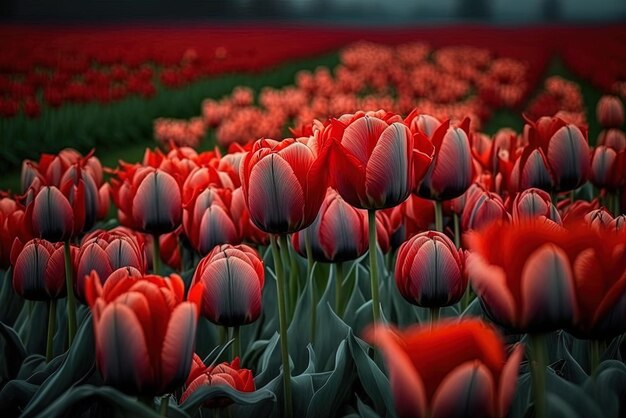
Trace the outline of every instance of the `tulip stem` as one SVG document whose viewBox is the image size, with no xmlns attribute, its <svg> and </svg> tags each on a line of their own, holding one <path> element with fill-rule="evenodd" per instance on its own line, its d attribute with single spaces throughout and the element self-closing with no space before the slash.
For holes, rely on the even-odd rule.
<svg viewBox="0 0 626 418">
<path fill-rule="evenodd" d="M 589 341 L 590 347 L 590 376 L 594 377 L 598 367 L 600 363 L 600 343 L 598 339 L 592 339 Z"/>
<path fill-rule="evenodd" d="M 369 255 L 370 273 L 373 315 L 373 321 L 376 325 L 380 320 L 379 288 L 377 258 L 377 245 L 376 222 L 376 210 L 370 209 L 368 213 L 369 243 L 369 247 L 368 251 Z"/>
<path fill-rule="evenodd" d="M 153 235 L 153 268 L 153 272 L 156 276 L 160 274 L 161 266 L 160 267 L 161 261 L 159 236 L 157 235 Z"/>
<path fill-rule="evenodd" d="M 291 381 L 287 329 L 288 331 L 286 312 L 286 306 L 285 277 L 279 249 L 276 242 L 276 238 L 270 234 L 270 242 L 273 256 L 277 282 L 277 291 L 279 318 L 279 323 L 280 343 L 282 360 L 283 372 L 284 400 L 284 417 L 291 418 L 293 414 L 291 391 Z M 285 235 L 279 235 L 280 244 L 286 244 L 286 239 Z"/>
<path fill-rule="evenodd" d="M 442 202 L 438 200 L 435 200 L 435 227 L 436 231 L 441 232 L 443 232 L 443 213 Z"/>
<path fill-rule="evenodd" d="M 308 231 L 304 233 L 305 239 L 305 246 L 307 258 L 307 279 L 310 283 L 311 321 L 311 342 L 313 342 L 315 338 L 316 328 L 316 313 L 317 307 L 316 288 L 315 283 L 312 272 L 313 270 L 313 262 L 312 247 L 310 235 Z"/>
<path fill-rule="evenodd" d="M 288 243 L 287 239 L 285 243 L 286 245 L 285 249 L 288 253 L 290 264 L 290 278 L 289 282 L 290 302 L 290 311 L 293 316 L 295 312 L 299 291 L 299 271 L 297 262 L 295 252 Z"/>
<path fill-rule="evenodd" d="M 341 319 L 342 315 L 343 293 L 344 270 L 342 262 L 336 262 L 335 265 L 335 288 L 336 292 L 335 299 L 335 312 Z"/>
<path fill-rule="evenodd" d="M 66 277 L 67 305 L 68 329 L 69 343 L 70 347 L 76 333 L 76 307 L 73 282 L 73 268 L 71 254 L 70 242 L 65 240 L 64 247 Z"/>
<path fill-rule="evenodd" d="M 169 396 L 165 396 L 161 398 L 160 409 L 160 415 L 166 417 L 167 415 L 169 399 Z"/>
<path fill-rule="evenodd" d="M 546 366 L 547 360 L 544 335 L 539 334 L 530 334 L 531 345 L 533 392 L 535 417 L 540 418 L 546 418 L 546 400 L 545 396 L 546 386 Z"/>
<path fill-rule="evenodd" d="M 232 358 L 238 357 L 241 358 L 240 337 L 240 327 L 235 325 L 232 329 L 233 333 L 232 338 L 233 338 L 232 353 Z"/>
<path fill-rule="evenodd" d="M 460 225 L 459 217 L 457 213 L 453 213 L 454 233 L 454 240 L 456 248 L 459 249 L 461 246 Z"/>
<path fill-rule="evenodd" d="M 46 358 L 46 362 L 50 362 L 52 360 L 54 353 L 54 345 L 53 343 L 56 325 L 56 316 L 57 300 L 53 299 L 48 302 L 49 306 L 48 326 L 47 335 Z"/>
<path fill-rule="evenodd" d="M 439 320 L 440 316 L 440 307 L 431 307 L 430 310 L 430 329 L 432 330 L 434 324 Z"/>
</svg>

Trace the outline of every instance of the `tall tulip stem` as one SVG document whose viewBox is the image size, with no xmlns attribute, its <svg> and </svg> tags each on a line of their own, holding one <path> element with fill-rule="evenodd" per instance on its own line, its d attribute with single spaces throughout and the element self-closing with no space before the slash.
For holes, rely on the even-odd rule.
<svg viewBox="0 0 626 418">
<path fill-rule="evenodd" d="M 291 383 L 287 329 L 286 305 L 285 278 L 280 252 L 274 236 L 270 234 L 270 242 L 273 256 L 277 282 L 277 291 L 279 318 L 279 323 L 280 343 L 282 360 L 283 372 L 284 400 L 284 417 L 291 418 L 293 414 L 291 388 Z M 287 244 L 286 235 L 281 235 L 279 238 L 281 246 Z"/>
<path fill-rule="evenodd" d="M 159 275 L 161 270 L 161 264 L 160 245 L 159 236 L 157 235 L 153 235 L 153 273 L 157 275 Z"/>
<path fill-rule="evenodd" d="M 232 339 L 233 337 L 232 354 L 232 358 L 238 357 L 241 358 L 241 352 L 240 331 L 240 327 L 238 326 L 234 326 L 233 328 L 233 332 Z"/>
<path fill-rule="evenodd" d="M 597 339 L 593 339 L 589 341 L 590 357 L 590 374 L 593 378 L 600 363 L 600 341 Z"/>
<path fill-rule="evenodd" d="M 316 288 L 314 279 L 312 274 L 314 261 L 313 260 L 311 239 L 310 235 L 307 231 L 304 235 L 305 237 L 305 244 L 307 259 L 307 279 L 310 285 L 311 321 L 311 341 L 314 341 L 316 329 L 317 305 Z"/>
<path fill-rule="evenodd" d="M 544 335 L 539 334 L 530 335 L 531 342 L 532 364 L 532 370 L 533 392 L 535 417 L 540 418 L 544 418 L 547 416 L 546 411 L 546 399 L 545 395 L 546 387 L 546 370 L 547 358 Z"/>
<path fill-rule="evenodd" d="M 380 318 L 379 289 L 377 258 L 377 245 L 376 222 L 376 211 L 371 209 L 368 212 L 369 244 L 369 257 L 370 271 L 371 287 L 373 310 L 373 319 L 374 323 L 379 322 Z"/>
<path fill-rule="evenodd" d="M 338 317 L 342 318 L 343 293 L 343 288 L 344 274 L 343 263 L 338 261 L 335 265 L 335 292 L 336 290 L 335 299 L 335 311 Z"/>
<path fill-rule="evenodd" d="M 74 293 L 73 278 L 73 270 L 70 245 L 69 241 L 65 241 L 64 246 L 65 265 L 66 277 L 67 299 L 67 309 L 68 327 L 69 345 L 71 345 L 74 339 L 76 332 L 76 305 Z"/>
<path fill-rule="evenodd" d="M 442 202 L 438 200 L 435 200 L 435 227 L 436 231 L 441 232 L 443 232 L 443 211 Z"/>
<path fill-rule="evenodd" d="M 455 245 L 457 249 L 461 247 L 461 241 L 460 222 L 459 217 L 457 213 L 453 213 L 454 233 L 454 239 Z"/>
<path fill-rule="evenodd" d="M 430 310 L 430 328 L 432 329 L 434 324 L 439 320 L 440 316 L 440 307 L 431 307 Z"/>
<path fill-rule="evenodd" d="M 47 333 L 46 359 L 46 362 L 50 362 L 52 360 L 54 352 L 54 345 L 53 341 L 55 332 L 56 324 L 56 314 L 57 300 L 53 299 L 48 302 L 49 306 L 48 326 Z"/>
<path fill-rule="evenodd" d="M 290 297 L 290 311 L 293 316 L 295 312 L 299 291 L 299 271 L 296 257 L 295 252 L 291 247 L 288 242 L 285 242 L 286 246 L 284 250 L 288 252 L 288 257 L 290 261 L 289 289 Z"/>
<path fill-rule="evenodd" d="M 167 415 L 169 399 L 169 396 L 165 396 L 161 398 L 160 409 L 160 415 L 166 417 Z"/>
</svg>

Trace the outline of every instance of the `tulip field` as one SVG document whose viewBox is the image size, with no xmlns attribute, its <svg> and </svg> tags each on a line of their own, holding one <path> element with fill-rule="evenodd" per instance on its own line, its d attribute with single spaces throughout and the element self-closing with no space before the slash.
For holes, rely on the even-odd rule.
<svg viewBox="0 0 626 418">
<path fill-rule="evenodd" d="M 13 42 L 0 55 L 0 372 L 0 417 L 281 417 L 626 417 L 626 156 L 626 50 L 624 26 L 518 29 L 488 28 L 437 28 L 360 31 L 347 29 L 279 28 L 102 28 L 40 28 L 0 25 L 0 36 Z"/>
</svg>

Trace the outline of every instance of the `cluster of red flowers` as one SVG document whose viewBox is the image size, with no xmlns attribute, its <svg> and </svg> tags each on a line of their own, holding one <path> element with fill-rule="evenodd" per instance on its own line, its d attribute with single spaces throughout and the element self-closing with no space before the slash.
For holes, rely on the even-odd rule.
<svg viewBox="0 0 626 418">
<path fill-rule="evenodd" d="M 626 230 L 621 208 L 626 207 L 626 145 L 623 132 L 624 108 L 618 97 L 606 96 L 598 103 L 597 119 L 604 128 L 598 148 L 589 149 L 586 128 L 556 116 L 529 120 L 520 134 L 504 128 L 491 138 L 477 131 L 469 117 L 441 118 L 414 110 L 406 117 L 384 110 L 358 112 L 301 125 L 290 139 L 262 138 L 244 147 L 233 143 L 225 156 L 217 150 L 200 153 L 174 144 L 168 153 L 147 150 L 141 163 L 121 163 L 105 183 L 103 167 L 92 154 L 84 156 L 68 149 L 24 164 L 22 179 L 23 195 L 0 200 L 0 260 L 13 268 L 13 289 L 24 299 L 55 301 L 67 294 L 70 343 L 75 329 L 74 297 L 89 305 L 93 318 L 97 366 L 105 383 L 133 395 L 158 396 L 184 389 L 178 401 L 185 403 L 201 387 L 226 384 L 241 391 L 255 391 L 252 371 L 240 368 L 237 329 L 261 318 L 266 265 L 255 247 L 269 245 L 274 257 L 285 414 L 292 412 L 288 338 L 289 316 L 303 290 L 295 251 L 309 259 L 309 275 L 314 261 L 337 264 L 357 259 L 370 250 L 371 309 L 375 324 L 365 339 L 380 346 L 387 360 L 397 413 L 410 416 L 505 416 L 511 406 L 523 350 L 518 344 L 507 357 L 505 345 L 493 327 L 481 321 L 437 322 L 439 309 L 460 303 L 465 307 L 471 299 L 470 283 L 487 318 L 506 331 L 533 335 L 533 372 L 540 383 L 546 370 L 535 339 L 547 332 L 564 330 L 580 339 L 609 339 L 626 332 Z M 431 327 L 398 332 L 379 323 L 388 307 L 379 297 L 377 247 L 385 254 L 396 252 L 392 276 L 402 297 L 411 304 L 432 310 Z M 194 352 L 198 316 L 234 330 L 233 362 L 206 366 Z M 345 51 L 343 71 L 356 71 L 365 55 L 385 62 L 386 48 L 363 46 Z M 90 231 L 109 211 L 109 195 L 116 207 L 120 228 Z M 424 45 L 397 49 L 395 59 L 423 62 Z M 466 59 L 467 50 L 440 51 L 436 60 L 442 68 L 455 67 L 447 60 Z M 575 192 L 589 181 L 602 191 L 592 202 L 575 199 Z M 336 315 L 342 317 L 347 284 L 335 275 Z M 162 261 L 178 272 L 195 270 L 188 284 L 177 273 L 162 277 Z M 240 88 L 231 99 L 239 106 L 249 106 L 252 92 Z M 536 382 L 534 411 L 544 417 L 546 406 Z M 222 407 L 231 401 L 222 397 L 205 402 L 206 407 Z M 48 358 L 53 355 L 54 321 L 50 321 Z M 466 81 L 483 75 L 467 68 Z M 266 105 L 283 97 L 267 93 Z M 360 69 L 365 78 L 381 73 Z M 324 89 L 324 82 L 313 82 L 311 88 Z"/>
<path fill-rule="evenodd" d="M 532 119 L 537 119 L 543 116 L 556 116 L 580 126 L 587 124 L 582 93 L 579 86 L 574 82 L 565 79 L 559 76 L 553 76 L 546 79 L 544 83 L 544 88 L 540 93 L 528 106 L 525 113 Z"/>
</svg>

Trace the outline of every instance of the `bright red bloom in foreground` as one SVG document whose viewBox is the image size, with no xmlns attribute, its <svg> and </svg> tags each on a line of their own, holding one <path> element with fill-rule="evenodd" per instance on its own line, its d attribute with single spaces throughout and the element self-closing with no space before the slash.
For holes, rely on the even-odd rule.
<svg viewBox="0 0 626 418">
<path fill-rule="evenodd" d="M 436 324 L 432 330 L 419 326 L 399 331 L 383 326 L 371 327 L 366 334 L 366 340 L 378 346 L 382 350 L 390 375 L 390 380 L 397 416 L 402 417 L 449 417 L 464 416 L 497 417 L 506 416 L 514 395 L 519 365 L 523 355 L 523 347 L 517 344 L 507 361 L 503 341 L 491 326 L 477 320 L 468 320 L 457 323 L 447 322 Z"/>
<path fill-rule="evenodd" d="M 230 363 L 224 362 L 214 366 L 207 367 L 198 356 L 194 354 L 192 369 L 187 379 L 186 388 L 181 397 L 179 403 L 181 404 L 199 388 L 205 386 L 219 386 L 217 385 L 229 386 L 238 391 L 243 392 L 255 392 L 255 387 L 254 378 L 251 370 L 240 367 L 240 360 L 238 356 Z M 226 398 L 217 398 L 206 402 L 203 406 L 208 408 L 223 407 L 230 405 L 232 401 Z"/>
<path fill-rule="evenodd" d="M 93 316 L 97 364 L 105 383 L 128 393 L 154 396 L 167 393 L 181 386 L 189 374 L 194 351 L 198 312 L 202 288 L 198 288 L 189 294 L 189 301 L 184 301 L 184 282 L 179 276 L 173 275 L 168 278 L 152 275 L 143 276 L 134 268 L 124 268 L 116 271 L 102 284 L 97 274 L 93 271 L 86 284 L 86 294 Z"/>
<path fill-rule="evenodd" d="M 252 149 L 245 157 L 240 168 L 240 174 L 244 198 L 252 221 L 263 231 L 271 233 L 293 233 L 306 227 L 313 222 L 324 198 L 327 186 L 326 176 L 327 160 L 327 146 L 318 152 L 303 141 L 292 139 L 286 139 L 280 142 L 269 139 L 261 139 L 255 143 Z"/>
<path fill-rule="evenodd" d="M 470 232 L 467 236 L 470 252 L 467 264 L 469 274 L 473 288 L 484 304 L 486 310 L 492 320 L 505 327 L 522 332 L 553 331 L 569 325 L 578 315 L 574 286 L 574 276 L 571 263 L 566 251 L 568 232 L 554 223 L 545 221 L 527 221 L 509 224 L 500 222 L 491 224 L 480 232 Z"/>
<path fill-rule="evenodd" d="M 414 135 L 399 116 L 382 111 L 365 113 L 361 112 L 352 115 L 345 115 L 333 122 L 331 133 L 334 145 L 333 152 L 333 183 L 343 199 L 355 207 L 363 209 L 385 209 L 402 203 L 425 175 L 432 160 L 433 147 L 428 139 L 422 134 Z"/>
<path fill-rule="evenodd" d="M 465 256 L 463 251 L 456 248 L 454 244 L 445 234 L 434 231 L 429 231 L 416 235 L 399 247 L 395 271 L 395 279 L 400 294 L 410 303 L 424 307 L 440 307 L 447 306 L 457 303 L 463 295 L 467 286 L 468 280 L 464 270 Z"/>
<path fill-rule="evenodd" d="M 202 288 L 198 292 L 202 294 L 202 315 L 214 323 L 226 326 L 233 326 L 244 325 L 255 321 L 261 314 L 262 291 L 264 284 L 264 267 L 263 262 L 255 250 L 245 245 L 234 246 L 230 245 L 222 245 L 216 247 L 204 258 L 199 263 L 193 278 L 192 293 L 196 287 Z"/>
</svg>

